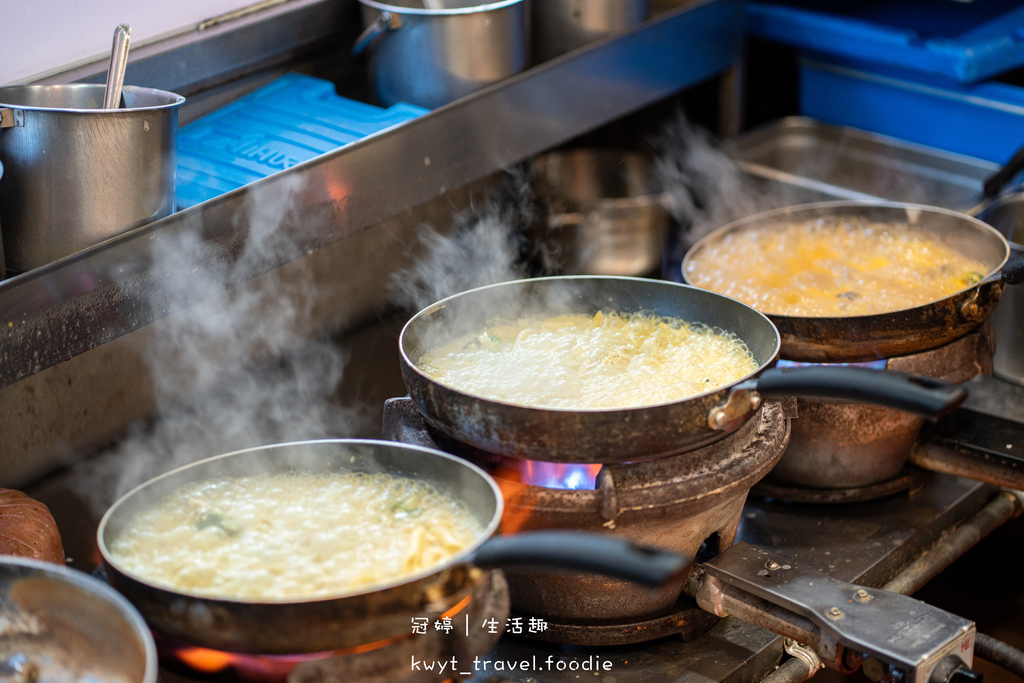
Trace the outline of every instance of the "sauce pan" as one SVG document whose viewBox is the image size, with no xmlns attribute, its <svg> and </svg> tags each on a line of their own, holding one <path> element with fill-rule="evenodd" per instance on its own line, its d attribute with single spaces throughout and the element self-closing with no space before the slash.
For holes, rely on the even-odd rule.
<svg viewBox="0 0 1024 683">
<path fill-rule="evenodd" d="M 781 334 L 781 356 L 788 360 L 811 362 L 861 362 L 920 352 L 942 346 L 968 333 L 987 319 L 1000 298 L 1006 285 L 1024 281 L 1024 258 L 1010 259 L 1010 247 L 1005 238 L 996 230 L 982 221 L 962 213 L 923 205 L 897 203 L 845 202 L 815 203 L 782 208 L 752 215 L 725 225 L 699 240 L 687 253 L 683 261 L 682 276 L 691 283 L 697 256 L 705 250 L 717 248 L 734 235 L 751 231 L 779 230 L 792 223 L 808 223 L 828 218 L 859 220 L 887 224 L 904 224 L 927 233 L 961 253 L 986 265 L 985 275 L 980 281 L 953 294 L 913 308 L 862 316 L 819 317 L 767 314 Z"/>
<path fill-rule="evenodd" d="M 436 450 L 390 442 L 354 440 L 325 440 L 279 444 L 239 451 L 203 460 L 170 472 L 141 485 L 117 501 L 104 515 L 98 529 L 98 543 L 109 582 L 133 603 L 156 633 L 180 642 L 225 651 L 262 654 L 293 654 L 331 651 L 408 635 L 412 617 L 436 618 L 471 593 L 481 569 L 526 565 L 591 571 L 655 587 L 679 579 L 691 560 L 678 554 L 639 546 L 611 536 L 566 532 L 535 532 L 495 537 L 503 511 L 502 494 L 492 478 L 473 464 Z M 442 563 L 389 583 L 375 584 L 360 592 L 304 601 L 251 601 L 205 597 L 157 585 L 120 568 L 109 547 L 135 515 L 151 504 L 190 483 L 219 477 L 288 472 L 350 472 L 383 473 L 422 480 L 464 504 L 483 530 L 472 544 Z"/>
<path fill-rule="evenodd" d="M 486 451 L 511 457 L 558 462 L 602 463 L 639 461 L 683 453 L 717 441 L 735 430 L 759 412 L 763 397 L 798 395 L 868 401 L 937 419 L 963 402 L 967 392 L 955 385 L 916 375 L 851 367 L 774 368 L 780 349 L 780 334 L 769 318 L 741 302 L 716 293 L 668 281 L 606 276 L 564 276 L 507 282 L 462 292 L 425 308 L 410 319 L 400 335 L 401 368 L 407 389 L 428 423 L 456 440 Z M 433 379 L 418 367 L 422 355 L 470 332 L 482 332 L 493 318 L 510 320 L 533 315 L 594 314 L 604 308 L 624 313 L 645 312 L 700 323 L 735 334 L 747 345 L 759 367 L 740 381 L 680 401 L 623 409 L 562 409 L 529 407 L 467 394 Z"/>
</svg>

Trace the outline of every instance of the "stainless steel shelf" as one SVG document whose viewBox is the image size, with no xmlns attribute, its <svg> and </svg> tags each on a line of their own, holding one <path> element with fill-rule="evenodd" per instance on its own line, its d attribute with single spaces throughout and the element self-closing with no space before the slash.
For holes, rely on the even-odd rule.
<svg viewBox="0 0 1024 683">
<path fill-rule="evenodd" d="M 239 286 L 251 286 L 260 276 L 283 268 L 323 270 L 347 312 L 322 318 L 334 321 L 352 315 L 353 307 L 371 308 L 381 290 L 366 283 L 392 268 L 394 248 L 384 248 L 387 241 L 411 237 L 416 220 L 397 230 L 392 220 L 527 158 L 661 100 L 726 70 L 739 57 L 744 13 L 741 0 L 705 0 L 684 5 L 657 15 L 628 33 L 588 45 L 413 120 L 118 237 L 50 265 L 0 282 L 0 411 L 14 405 L 19 420 L 39 419 L 28 401 L 62 404 L 60 381 L 37 378 L 48 369 L 74 374 L 75 367 L 63 367 L 94 350 L 114 355 L 104 363 L 117 368 L 125 351 L 107 345 L 130 336 L 133 360 L 154 322 Z M 197 281 L 215 283 L 201 290 L 169 286 L 174 274 L 153 260 L 153 249 L 202 243 L 201 258 L 179 263 Z M 247 249 L 247 235 L 271 222 L 274 235 L 258 255 Z M 357 273 L 343 268 L 349 241 L 366 252 Z M 48 427 L 22 427 L 25 457 L 36 457 L 35 433 Z M 89 427 L 94 440 L 114 430 Z M 276 201 L 272 217 L 257 212 Z M 60 448 L 78 450 L 73 439 Z M 11 392 L 36 377 L 37 383 Z"/>
</svg>

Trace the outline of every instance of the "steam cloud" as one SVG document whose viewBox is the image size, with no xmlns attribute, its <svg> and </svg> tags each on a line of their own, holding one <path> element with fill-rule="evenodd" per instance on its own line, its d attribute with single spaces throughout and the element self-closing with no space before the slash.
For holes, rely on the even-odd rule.
<svg viewBox="0 0 1024 683">
<path fill-rule="evenodd" d="M 349 436 L 365 426 L 368 415 L 332 402 L 347 360 L 347 351 L 328 340 L 304 340 L 298 329 L 314 299 L 313 284 L 302 270 L 292 269 L 288 278 L 275 271 L 208 299 L 209 292 L 219 292 L 269 261 L 297 256 L 299 247 L 282 227 L 296 207 L 295 196 L 302 190 L 296 179 L 284 179 L 239 213 L 249 234 L 236 259 L 223 259 L 214 246 L 191 234 L 155 241 L 153 255 L 157 300 L 202 301 L 171 314 L 154 327 L 158 332 L 146 350 L 158 415 L 153 424 L 139 425 L 113 448 L 78 467 L 69 484 L 98 514 L 133 487 L 161 473 L 209 456 L 255 446 L 288 441 Z M 265 361 L 255 372 L 250 367 L 253 355 Z M 210 264 L 202 270 L 195 268 L 198 263 Z"/>
<path fill-rule="evenodd" d="M 215 250 L 220 248 L 191 235 L 156 240 L 153 253 L 157 300 L 200 301 L 165 318 L 147 352 L 159 417 L 152 423 L 138 426 L 114 448 L 77 467 L 70 485 L 98 514 L 131 488 L 159 474 L 202 458 L 253 446 L 295 440 L 349 436 L 368 429 L 369 411 L 343 407 L 331 400 L 343 376 L 347 352 L 328 340 L 307 340 L 297 331 L 311 304 L 313 283 L 300 274 L 287 278 L 264 274 L 258 287 L 247 285 L 208 298 L 209 291 L 219 292 L 265 263 L 299 256 L 299 247 L 280 226 L 300 223 L 292 214 L 299 208 L 293 198 L 302 190 L 298 178 L 283 176 L 241 212 L 248 236 L 236 259 L 223 259 Z M 423 254 L 411 268 L 392 279 L 392 302 L 413 311 L 470 288 L 557 272 L 558 250 L 527 232 L 541 208 L 531 188 L 530 173 L 524 168 L 513 168 L 491 196 L 455 217 L 450 235 L 424 224 L 419 235 Z M 721 151 L 711 135 L 693 125 L 681 114 L 666 124 L 655 141 L 657 178 L 667 195 L 671 212 L 683 229 L 679 253 L 705 233 L 733 219 L 787 202 L 762 191 Z M 254 354 L 268 360 L 259 372 L 249 369 Z"/>
<path fill-rule="evenodd" d="M 752 176 L 742 171 L 735 161 L 723 151 L 720 143 L 712 134 L 689 121 L 680 111 L 674 118 L 666 122 L 652 143 L 657 153 L 655 164 L 656 177 L 666 196 L 669 210 L 679 227 L 676 243 L 669 246 L 668 260 L 681 261 L 686 250 L 701 238 L 723 225 L 758 212 L 798 203 L 802 200 L 795 193 L 779 187 L 768 188 Z"/>
<path fill-rule="evenodd" d="M 444 298 L 469 289 L 549 273 L 553 255 L 545 245 L 535 243 L 525 234 L 536 214 L 536 199 L 531 188 L 528 172 L 521 168 L 510 169 L 497 189 L 479 206 L 475 206 L 455 216 L 454 227 L 449 235 L 442 234 L 430 224 L 421 225 L 419 239 L 424 254 L 413 266 L 396 274 L 392 280 L 393 302 L 413 311 L 418 311 Z"/>
</svg>

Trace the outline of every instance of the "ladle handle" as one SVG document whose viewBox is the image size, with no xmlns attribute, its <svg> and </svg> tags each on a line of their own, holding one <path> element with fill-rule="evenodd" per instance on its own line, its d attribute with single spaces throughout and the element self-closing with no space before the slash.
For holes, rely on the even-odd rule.
<svg viewBox="0 0 1024 683">
<path fill-rule="evenodd" d="M 479 547 L 470 560 L 482 568 L 499 568 L 519 566 L 536 566 L 557 569 L 580 570 L 623 579 L 651 587 L 659 587 L 682 575 L 693 561 L 681 554 L 635 544 L 614 536 L 576 532 L 554 531 L 536 531 L 493 537 Z"/>
<path fill-rule="evenodd" d="M 351 50 L 352 57 L 361 57 L 366 50 L 381 36 L 386 32 L 392 28 L 392 13 L 383 10 L 362 32 L 357 38 Z"/>
<path fill-rule="evenodd" d="M 932 419 L 937 419 L 953 411 L 963 403 L 969 393 L 964 387 L 930 377 L 893 371 L 855 367 L 822 365 L 792 368 L 772 368 L 750 382 L 750 387 L 763 396 L 789 396 L 844 399 L 873 404 L 917 414 Z"/>
<path fill-rule="evenodd" d="M 131 31 L 129 26 L 122 24 L 115 29 L 104 94 L 103 109 L 118 109 L 120 106 L 130 40 Z"/>
</svg>

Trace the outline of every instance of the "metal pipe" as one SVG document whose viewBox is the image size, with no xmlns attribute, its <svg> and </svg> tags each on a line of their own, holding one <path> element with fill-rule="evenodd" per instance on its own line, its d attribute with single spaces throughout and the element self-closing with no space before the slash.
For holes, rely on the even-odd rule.
<svg viewBox="0 0 1024 683">
<path fill-rule="evenodd" d="M 812 671 L 808 663 L 802 659 L 797 657 L 792 657 L 780 665 L 774 672 L 762 679 L 762 683 L 800 683 L 812 677 L 818 671 L 816 669 Z"/>
<path fill-rule="evenodd" d="M 881 587 L 882 589 L 907 595 L 913 594 L 950 565 L 983 538 L 1007 521 L 1020 515 L 1024 508 L 1024 492 L 1004 489 L 982 509 Z"/>
</svg>

